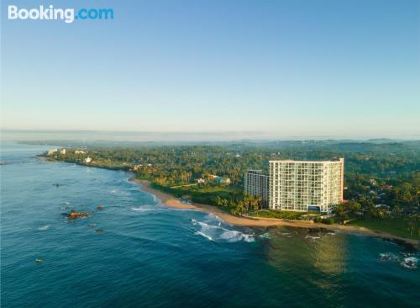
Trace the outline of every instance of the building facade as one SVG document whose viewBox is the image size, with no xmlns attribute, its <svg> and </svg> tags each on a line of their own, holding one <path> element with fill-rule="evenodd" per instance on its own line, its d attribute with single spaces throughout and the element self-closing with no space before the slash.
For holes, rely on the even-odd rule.
<svg viewBox="0 0 420 308">
<path fill-rule="evenodd" d="M 270 209 L 277 210 L 299 211 L 318 210 L 321 212 L 330 212 L 333 206 L 343 202 L 344 176 L 344 158 L 338 160 L 328 161 L 307 161 L 277 160 L 269 162 L 269 188 L 268 205 Z"/>
<path fill-rule="evenodd" d="M 245 193 L 250 195 L 259 197 L 261 198 L 263 207 L 265 207 L 268 205 L 269 189 L 269 177 L 263 174 L 261 170 L 248 170 L 245 176 L 245 182 L 244 189 Z"/>
</svg>

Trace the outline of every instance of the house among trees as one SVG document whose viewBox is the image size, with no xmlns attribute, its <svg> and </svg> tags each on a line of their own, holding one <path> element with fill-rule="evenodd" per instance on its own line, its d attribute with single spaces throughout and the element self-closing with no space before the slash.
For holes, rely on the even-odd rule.
<svg viewBox="0 0 420 308">
<path fill-rule="evenodd" d="M 54 154 L 58 152 L 58 149 L 56 148 L 54 149 L 52 149 L 48 150 L 47 155 L 49 156 Z"/>
</svg>

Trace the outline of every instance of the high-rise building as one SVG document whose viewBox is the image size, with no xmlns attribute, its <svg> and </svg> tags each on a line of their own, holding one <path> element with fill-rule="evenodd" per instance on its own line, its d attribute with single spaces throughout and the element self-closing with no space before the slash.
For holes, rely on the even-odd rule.
<svg viewBox="0 0 420 308">
<path fill-rule="evenodd" d="M 269 184 L 269 176 L 262 174 L 262 170 L 248 170 L 245 176 L 245 182 L 244 189 L 245 193 L 254 196 L 260 197 L 262 201 L 262 204 L 265 208 L 268 204 L 269 188 L 268 182 Z"/>
<path fill-rule="evenodd" d="M 322 212 L 330 212 L 334 206 L 343 201 L 344 158 L 338 160 L 328 161 L 305 161 L 283 160 L 269 161 L 269 193 L 268 204 L 270 209 L 277 210 L 299 211 L 318 210 Z"/>
</svg>

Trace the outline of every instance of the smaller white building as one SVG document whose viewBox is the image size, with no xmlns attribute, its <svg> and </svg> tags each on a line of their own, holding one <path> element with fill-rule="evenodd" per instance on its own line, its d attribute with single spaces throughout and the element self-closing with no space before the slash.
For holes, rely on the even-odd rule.
<svg viewBox="0 0 420 308">
<path fill-rule="evenodd" d="M 85 158 L 85 163 L 88 164 L 92 162 L 92 158 L 88 156 L 88 157 Z"/>
<path fill-rule="evenodd" d="M 198 184 L 205 184 L 205 182 L 206 182 L 204 178 L 200 178 L 196 179 L 196 180 Z"/>
<path fill-rule="evenodd" d="M 60 150 L 60 154 L 65 155 L 66 153 L 66 149 L 64 148 Z"/>
<path fill-rule="evenodd" d="M 136 164 L 138 165 L 134 165 L 132 169 L 134 170 L 132 171 L 137 171 L 141 169 L 143 166 L 142 164 Z"/>
<path fill-rule="evenodd" d="M 58 149 L 56 148 L 54 149 L 52 149 L 48 150 L 47 155 L 49 156 L 54 154 L 58 152 Z"/>
<path fill-rule="evenodd" d="M 244 182 L 244 192 L 249 195 L 260 197 L 262 202 L 262 206 L 266 207 L 268 203 L 269 193 L 269 178 L 267 175 L 263 174 L 262 170 L 248 170 L 245 175 Z"/>
</svg>

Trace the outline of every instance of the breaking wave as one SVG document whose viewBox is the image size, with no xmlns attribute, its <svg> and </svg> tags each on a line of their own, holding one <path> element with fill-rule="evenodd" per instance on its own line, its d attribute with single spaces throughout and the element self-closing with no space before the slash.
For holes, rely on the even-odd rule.
<svg viewBox="0 0 420 308">
<path fill-rule="evenodd" d="M 200 231 L 195 232 L 194 234 L 202 236 L 206 238 L 211 241 L 213 241 L 212 237 L 211 237 Z"/>
<path fill-rule="evenodd" d="M 403 258 L 403 259 L 400 263 L 401 266 L 408 269 L 417 269 L 417 265 L 418 259 L 415 257 L 405 257 L 407 258 Z"/>
<path fill-rule="evenodd" d="M 155 207 L 150 207 L 140 206 L 138 207 L 131 207 L 131 210 L 137 212 L 147 212 L 155 211 L 159 210 Z"/>
<path fill-rule="evenodd" d="M 383 262 L 393 261 L 397 261 L 399 260 L 399 256 L 395 254 L 391 253 L 380 253 L 379 256 L 379 260 Z"/>
<path fill-rule="evenodd" d="M 209 217 L 212 221 L 205 222 L 194 219 L 191 220 L 192 224 L 198 229 L 194 234 L 204 237 L 211 241 L 215 241 L 230 242 L 230 243 L 243 241 L 246 242 L 255 242 L 255 235 L 252 233 L 248 234 L 240 231 L 226 228 L 218 218 L 214 219 L 215 215 L 211 216 L 209 214 Z"/>
<path fill-rule="evenodd" d="M 403 253 L 402 255 L 398 255 L 393 253 L 385 252 L 387 253 L 380 253 L 379 256 L 379 260 L 382 262 L 390 262 L 399 264 L 400 266 L 404 268 L 413 270 L 417 269 L 418 258 L 413 254 L 407 253 Z"/>
<path fill-rule="evenodd" d="M 130 194 L 130 192 L 125 190 L 116 189 L 112 189 L 110 192 L 111 195 L 120 196 L 129 196 Z"/>
<path fill-rule="evenodd" d="M 319 236 L 306 235 L 305 238 L 307 239 L 316 240 L 322 238 Z"/>
<path fill-rule="evenodd" d="M 49 229 L 50 227 L 50 225 L 44 225 L 37 228 L 39 231 L 45 231 Z"/>
</svg>

